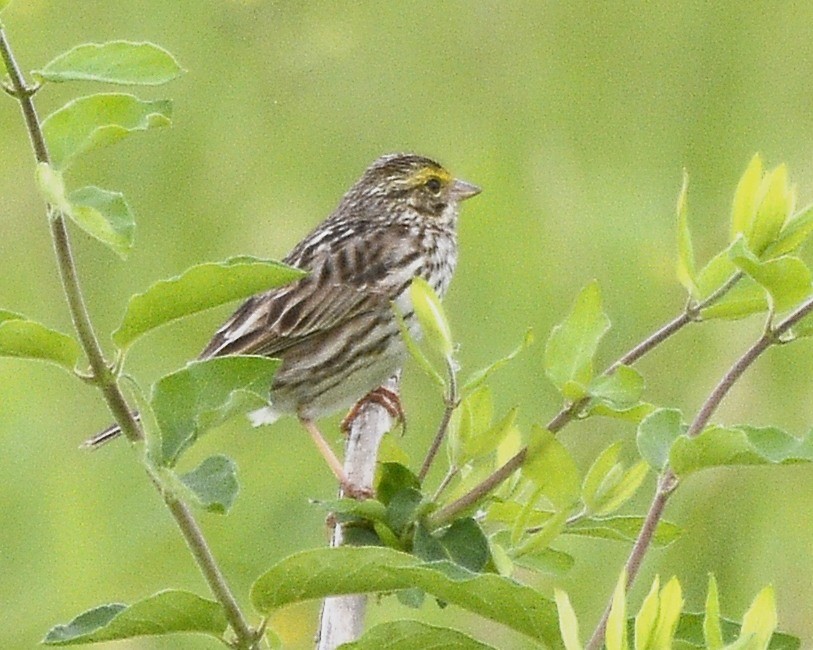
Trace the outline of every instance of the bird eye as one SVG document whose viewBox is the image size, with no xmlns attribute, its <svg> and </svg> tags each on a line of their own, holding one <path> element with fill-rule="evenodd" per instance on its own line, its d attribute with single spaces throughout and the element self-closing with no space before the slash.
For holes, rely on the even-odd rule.
<svg viewBox="0 0 813 650">
<path fill-rule="evenodd" d="M 439 179 L 435 177 L 429 179 L 426 183 L 426 187 L 431 193 L 436 195 L 440 193 L 441 187 L 441 183 Z"/>
</svg>

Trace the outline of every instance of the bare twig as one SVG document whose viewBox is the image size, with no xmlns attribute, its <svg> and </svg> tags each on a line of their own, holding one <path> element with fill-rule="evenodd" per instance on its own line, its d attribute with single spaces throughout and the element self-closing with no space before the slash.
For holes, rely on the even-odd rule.
<svg viewBox="0 0 813 650">
<path fill-rule="evenodd" d="M 418 475 L 419 480 L 423 482 L 427 475 L 445 437 L 453 414 L 459 403 L 458 387 L 457 382 L 457 373 L 452 361 L 448 357 L 446 360 L 447 368 L 447 372 L 449 379 L 447 395 L 445 397 L 445 408 L 435 436 L 422 465 Z"/>
<path fill-rule="evenodd" d="M 353 420 L 345 450 L 344 470 L 351 482 L 357 487 L 363 489 L 372 489 L 380 442 L 384 434 L 392 428 L 394 421 L 392 416 L 387 409 L 377 403 L 367 402 Z M 356 640 L 362 633 L 367 600 L 366 595 L 345 595 L 326 598 L 323 603 L 317 640 L 317 650 L 333 650 L 342 644 Z M 330 546 L 340 546 L 344 540 L 344 526 L 339 523 L 335 527 Z M 396 394 L 398 390 L 398 377 L 394 376 L 383 386 Z"/>
</svg>

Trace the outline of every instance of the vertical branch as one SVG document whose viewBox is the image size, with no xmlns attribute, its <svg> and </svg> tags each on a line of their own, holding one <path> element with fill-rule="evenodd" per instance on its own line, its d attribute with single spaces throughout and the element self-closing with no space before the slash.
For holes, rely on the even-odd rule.
<svg viewBox="0 0 813 650">
<path fill-rule="evenodd" d="M 374 403 L 367 403 L 354 420 L 346 443 L 344 468 L 348 477 L 356 487 L 372 489 L 378 455 L 378 448 L 383 437 L 395 424 L 392 415 L 383 407 Z M 367 595 L 346 595 L 326 598 L 323 603 L 317 637 L 317 650 L 333 650 L 342 644 L 358 639 L 362 632 L 367 601 Z M 344 541 L 344 532 L 342 524 L 337 523 L 334 529 L 331 546 L 340 546 Z M 384 384 L 385 388 L 397 394 L 399 379 L 397 374 Z"/>
</svg>

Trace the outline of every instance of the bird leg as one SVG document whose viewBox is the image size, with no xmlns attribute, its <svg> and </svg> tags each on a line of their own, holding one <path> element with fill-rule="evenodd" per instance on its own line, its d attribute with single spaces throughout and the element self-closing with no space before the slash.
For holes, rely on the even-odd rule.
<svg viewBox="0 0 813 650">
<path fill-rule="evenodd" d="M 363 397 L 354 405 L 343 419 L 340 426 L 341 430 L 345 435 L 345 437 L 349 437 L 352 425 L 355 420 L 364 406 L 371 403 L 377 404 L 386 410 L 394 420 L 396 420 L 402 426 L 402 434 L 406 433 L 406 419 L 398 393 L 382 386 L 375 389 Z"/>
<path fill-rule="evenodd" d="M 317 448 L 327 463 L 336 478 L 339 482 L 343 493 L 352 498 L 361 500 L 372 497 L 374 494 L 371 489 L 354 485 L 349 478 L 344 470 L 343 466 L 321 433 L 313 420 L 300 417 L 299 419 L 303 426 L 310 435 Z"/>
</svg>

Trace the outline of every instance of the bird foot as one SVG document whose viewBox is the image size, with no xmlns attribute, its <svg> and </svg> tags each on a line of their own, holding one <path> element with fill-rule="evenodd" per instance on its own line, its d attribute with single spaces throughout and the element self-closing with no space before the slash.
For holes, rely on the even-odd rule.
<svg viewBox="0 0 813 650">
<path fill-rule="evenodd" d="M 402 436 L 406 431 L 406 417 L 398 393 L 382 386 L 370 392 L 359 400 L 350 410 L 343 419 L 340 426 L 342 432 L 348 439 L 353 423 L 363 408 L 368 404 L 377 404 L 386 410 L 394 420 L 399 423 L 402 429 Z"/>
</svg>

